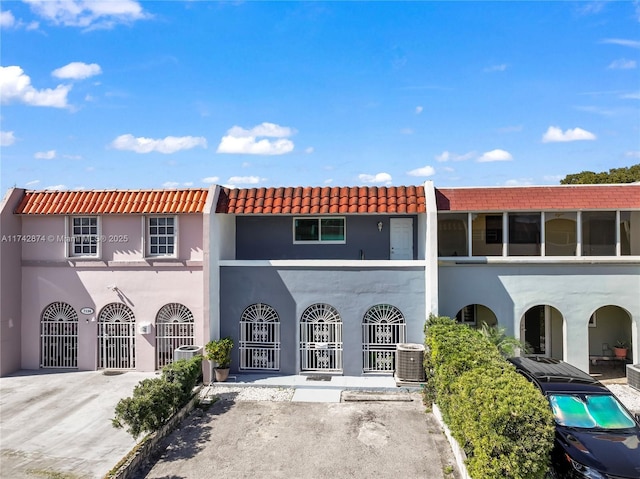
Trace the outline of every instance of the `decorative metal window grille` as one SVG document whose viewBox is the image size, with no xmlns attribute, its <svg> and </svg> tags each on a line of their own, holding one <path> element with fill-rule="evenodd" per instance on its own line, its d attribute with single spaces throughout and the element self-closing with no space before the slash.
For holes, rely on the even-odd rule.
<svg viewBox="0 0 640 479">
<path fill-rule="evenodd" d="M 159 369 L 173 361 L 174 350 L 182 345 L 194 345 L 194 317 L 191 311 L 184 305 L 177 303 L 170 303 L 163 306 L 158 312 L 156 318 L 156 367 Z"/>
<path fill-rule="evenodd" d="M 175 217 L 152 217 L 148 219 L 148 239 L 149 243 L 148 252 L 150 256 L 174 256 L 176 243 L 176 221 Z"/>
<path fill-rule="evenodd" d="M 98 317 L 98 367 L 108 369 L 131 369 L 135 368 L 135 318 L 133 313 L 129 307 L 122 303 L 109 303 L 101 311 Z"/>
<path fill-rule="evenodd" d="M 342 321 L 338 312 L 332 305 L 318 303 L 310 306 L 303 312 L 300 322 L 300 341 L 301 367 L 302 371 L 329 371 L 342 372 L 343 343 L 342 338 Z"/>
<path fill-rule="evenodd" d="M 279 317 L 275 309 L 269 305 L 262 303 L 255 303 L 245 309 L 241 316 L 240 325 L 240 340 L 239 344 L 240 358 L 240 369 L 280 370 L 280 322 Z"/>
<path fill-rule="evenodd" d="M 75 310 L 69 304 L 62 302 L 54 302 L 45 308 L 41 317 L 41 360 L 40 367 L 45 368 L 77 368 L 78 328 L 78 316 Z"/>
<path fill-rule="evenodd" d="M 98 217 L 72 217 L 71 235 L 73 239 L 70 244 L 71 246 L 71 256 L 98 256 L 98 246 L 99 242 L 98 229 Z"/>
<path fill-rule="evenodd" d="M 396 344 L 406 342 L 406 325 L 404 317 L 397 307 L 386 304 L 379 304 L 370 308 L 363 317 L 363 371 L 368 372 L 394 372 L 396 360 Z"/>
</svg>

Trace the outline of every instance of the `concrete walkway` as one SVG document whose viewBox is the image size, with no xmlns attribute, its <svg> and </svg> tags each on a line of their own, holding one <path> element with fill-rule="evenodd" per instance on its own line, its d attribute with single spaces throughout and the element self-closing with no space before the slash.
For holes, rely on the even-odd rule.
<svg viewBox="0 0 640 479">
<path fill-rule="evenodd" d="M 163 442 L 166 449 L 134 479 L 197 479 L 207 477 L 265 479 L 277 478 L 318 479 L 390 477 L 442 479 L 459 478 L 454 467 L 455 461 L 449 444 L 432 414 L 426 412 L 419 392 L 404 393 L 399 401 L 311 402 L 235 400 L 231 397 L 218 400 L 208 408 L 197 410 Z M 323 388 L 306 390 L 319 392 Z"/>
<path fill-rule="evenodd" d="M 116 404 L 120 399 L 131 395 L 135 385 L 140 381 L 156 374 L 130 371 L 115 375 L 106 375 L 99 371 L 81 371 L 36 370 L 20 372 L 0 379 L 0 478 L 33 479 L 55 477 L 67 479 L 88 479 L 101 478 L 134 447 L 135 441 L 123 430 L 113 428 L 111 422 Z"/>
</svg>

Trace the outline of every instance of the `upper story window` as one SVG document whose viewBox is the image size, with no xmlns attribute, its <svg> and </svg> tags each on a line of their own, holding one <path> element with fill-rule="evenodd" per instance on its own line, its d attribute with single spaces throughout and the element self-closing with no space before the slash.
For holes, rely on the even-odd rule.
<svg viewBox="0 0 640 479">
<path fill-rule="evenodd" d="M 69 256 L 78 257 L 99 257 L 99 224 L 98 217 L 94 216 L 87 216 L 85 217 L 72 217 L 70 222 L 69 241 Z"/>
<path fill-rule="evenodd" d="M 616 255 L 616 211 L 589 211 L 587 212 L 582 212 L 582 252 L 583 256 L 612 256 Z"/>
<path fill-rule="evenodd" d="M 508 213 L 508 220 L 509 229 L 508 234 L 508 254 L 514 256 L 527 256 L 540 255 L 541 249 L 541 214 Z"/>
<path fill-rule="evenodd" d="M 345 243 L 345 217 L 313 217 L 311 218 L 294 218 L 294 243 Z"/>
<path fill-rule="evenodd" d="M 474 256 L 640 256 L 640 210 L 636 211 L 568 211 L 483 213 L 479 212 L 457 213 L 438 213 L 438 257 L 451 257 L 463 255 Z M 467 246 L 470 242 L 470 248 L 467 252 Z"/>
<path fill-rule="evenodd" d="M 158 256 L 175 257 L 177 250 L 177 218 L 173 216 L 156 216 L 147 218 L 147 256 Z"/>
</svg>

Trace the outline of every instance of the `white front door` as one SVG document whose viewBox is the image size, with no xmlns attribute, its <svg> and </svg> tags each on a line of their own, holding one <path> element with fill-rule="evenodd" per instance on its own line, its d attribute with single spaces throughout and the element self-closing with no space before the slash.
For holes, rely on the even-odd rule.
<svg viewBox="0 0 640 479">
<path fill-rule="evenodd" d="M 390 218 L 390 260 L 413 260 L 413 218 Z"/>
</svg>

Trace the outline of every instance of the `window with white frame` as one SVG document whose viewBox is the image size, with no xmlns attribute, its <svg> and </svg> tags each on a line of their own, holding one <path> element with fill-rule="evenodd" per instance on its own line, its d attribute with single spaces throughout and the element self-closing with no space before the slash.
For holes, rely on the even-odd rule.
<svg viewBox="0 0 640 479">
<path fill-rule="evenodd" d="M 69 256 L 78 257 L 99 257 L 99 224 L 98 217 L 94 216 L 84 216 L 82 217 L 71 217 L 69 227 Z"/>
<path fill-rule="evenodd" d="M 345 243 L 345 234 L 346 230 L 344 217 L 306 217 L 304 218 L 294 218 L 294 243 Z"/>
<path fill-rule="evenodd" d="M 177 250 L 177 218 L 173 216 L 155 216 L 147 218 L 147 252 L 148 256 L 160 256 L 175 257 Z"/>
</svg>

